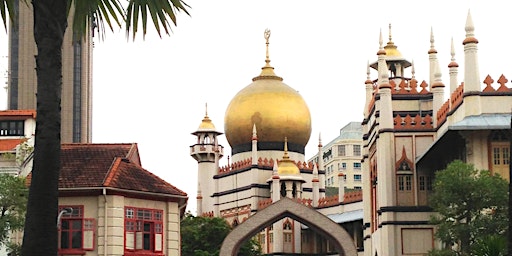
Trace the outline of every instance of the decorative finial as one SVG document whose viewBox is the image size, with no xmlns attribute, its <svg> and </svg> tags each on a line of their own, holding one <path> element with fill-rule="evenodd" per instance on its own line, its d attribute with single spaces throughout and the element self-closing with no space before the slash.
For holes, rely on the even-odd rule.
<svg viewBox="0 0 512 256">
<path fill-rule="evenodd" d="M 283 159 L 287 159 L 289 158 L 288 153 L 287 137 L 285 137 L 284 148 L 284 154 Z"/>
<path fill-rule="evenodd" d="M 270 65 L 269 48 L 269 40 L 271 33 L 270 29 L 266 28 L 264 32 L 264 37 L 266 41 L 266 57 L 265 61 L 266 63 L 264 67 L 262 67 L 262 70 L 259 76 L 253 78 L 252 80 L 254 81 L 264 79 L 270 79 L 282 81 L 283 79 L 275 74 L 273 70 L 275 69 Z"/>
<path fill-rule="evenodd" d="M 455 51 L 453 37 L 451 39 L 451 61 L 454 62 L 455 62 Z"/>
<path fill-rule="evenodd" d="M 370 67 L 369 60 L 367 60 L 367 80 L 370 80 L 371 79 L 370 74 Z"/>
<path fill-rule="evenodd" d="M 471 13 L 469 9 L 468 12 L 465 28 L 466 33 L 466 37 L 473 36 L 474 36 L 474 25 L 472 19 Z"/>
<path fill-rule="evenodd" d="M 318 147 L 320 147 L 320 148 L 324 146 L 322 144 L 321 133 L 319 133 L 319 143 Z"/>
<path fill-rule="evenodd" d="M 389 42 L 392 42 L 392 31 L 391 33 L 392 30 L 391 29 L 392 27 L 390 22 L 389 25 Z"/>
<path fill-rule="evenodd" d="M 271 32 L 268 28 L 266 29 L 265 29 L 264 33 L 264 37 L 266 41 L 266 59 L 265 61 L 267 64 L 270 63 L 269 54 L 269 40 L 271 33 Z"/>
<path fill-rule="evenodd" d="M 431 27 L 430 41 L 431 45 L 431 49 L 434 49 L 435 48 L 434 45 L 435 40 L 434 39 L 433 27 Z"/>
<path fill-rule="evenodd" d="M 412 60 L 411 65 L 411 71 L 412 77 L 414 80 L 415 76 L 415 69 L 414 60 Z"/>
<path fill-rule="evenodd" d="M 205 117 L 208 117 L 208 107 L 206 102 L 205 105 Z"/>
<path fill-rule="evenodd" d="M 383 49 L 383 40 L 382 33 L 382 29 L 380 30 L 379 41 L 379 49 Z"/>
</svg>

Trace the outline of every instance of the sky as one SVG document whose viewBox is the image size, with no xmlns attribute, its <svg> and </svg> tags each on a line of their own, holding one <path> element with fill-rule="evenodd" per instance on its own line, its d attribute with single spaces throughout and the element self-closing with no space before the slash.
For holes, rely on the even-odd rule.
<svg viewBox="0 0 512 256">
<path fill-rule="evenodd" d="M 386 44 L 389 34 L 388 24 L 392 25 L 392 39 L 404 57 L 415 64 L 417 80 L 429 80 L 429 61 L 427 53 L 430 48 L 430 34 L 433 29 L 443 81 L 449 89 L 448 64 L 450 60 L 450 45 L 453 37 L 459 70 L 459 81 L 463 80 L 464 59 L 462 42 L 465 37 L 466 16 L 471 12 L 477 37 L 481 80 L 489 73 L 496 81 L 502 73 L 512 78 L 512 23 L 509 10 L 498 0 L 477 1 L 446 0 L 416 1 L 405 0 L 389 1 L 366 0 L 356 1 L 322 0 L 314 1 L 292 0 L 219 0 L 213 1 L 185 0 L 190 6 L 190 17 L 183 13 L 178 14 L 178 24 L 169 36 L 158 37 L 152 29 L 144 40 L 140 33 L 135 40 L 127 39 L 123 29 L 107 32 L 105 40 L 94 38 L 93 81 L 93 143 L 138 143 L 142 166 L 188 194 L 189 198 L 187 209 L 195 214 L 197 187 L 197 163 L 190 155 L 190 147 L 197 140 L 191 133 L 197 129 L 207 110 L 218 131 L 223 132 L 225 110 L 236 93 L 252 82 L 252 78 L 259 75 L 265 59 L 264 29 L 271 29 L 269 50 L 271 62 L 277 75 L 283 77 L 283 82 L 297 90 L 309 106 L 312 122 L 312 134 L 306 149 L 306 160 L 316 154 L 319 135 L 324 145 L 337 137 L 340 128 L 352 121 L 362 122 L 365 97 L 366 64 L 377 60 L 380 30 Z M 7 67 L 7 43 L 5 30 L 0 29 L 0 84 L 4 86 Z M 226 166 L 230 148 L 224 136 L 220 136 L 219 143 L 225 147 L 225 155 L 220 163 Z M 0 109 L 6 109 L 6 91 L 0 90 Z M 371 79 L 377 78 L 376 71 L 371 71 Z"/>
</svg>

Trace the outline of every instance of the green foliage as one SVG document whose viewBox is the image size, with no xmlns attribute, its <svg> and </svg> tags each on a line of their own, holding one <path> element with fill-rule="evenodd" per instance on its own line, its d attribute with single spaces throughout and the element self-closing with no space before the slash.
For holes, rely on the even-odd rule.
<svg viewBox="0 0 512 256">
<path fill-rule="evenodd" d="M 458 245 L 457 251 L 464 255 L 469 255 L 473 248 L 487 237 L 493 235 L 505 236 L 508 228 L 508 183 L 500 177 L 491 175 L 488 170 L 476 170 L 473 165 L 464 163 L 460 160 L 456 160 L 448 165 L 446 169 L 437 172 L 432 195 L 430 199 L 430 205 L 438 214 L 431 216 L 431 221 L 439 227 L 435 235 L 447 245 Z"/>
<path fill-rule="evenodd" d="M 199 256 L 213 256 L 218 255 L 223 241 L 232 229 L 228 223 L 224 219 L 216 217 L 196 217 L 188 213 L 187 213 L 181 222 L 181 250 L 182 255 Z M 251 239 L 242 246 L 238 255 L 243 256 L 254 256 L 261 255 L 261 250 L 259 245 L 256 241 Z"/>
<path fill-rule="evenodd" d="M 0 174 L 0 245 L 6 245 L 8 242 L 8 236 L 11 231 L 22 230 L 24 225 L 28 190 L 25 184 L 25 179 L 23 178 L 5 174 Z"/>
</svg>

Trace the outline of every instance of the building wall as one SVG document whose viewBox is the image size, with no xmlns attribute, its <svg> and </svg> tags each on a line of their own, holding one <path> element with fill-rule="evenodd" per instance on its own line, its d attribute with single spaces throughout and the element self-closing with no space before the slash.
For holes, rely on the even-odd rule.
<svg viewBox="0 0 512 256">
<path fill-rule="evenodd" d="M 83 205 L 84 209 L 84 218 L 92 218 L 96 220 L 95 240 L 94 250 L 90 251 L 85 251 L 85 255 L 107 255 L 111 256 L 120 255 L 125 255 L 125 207 L 131 207 L 162 210 L 164 219 L 163 248 L 163 254 L 171 256 L 180 256 L 180 210 L 177 203 L 130 198 L 122 196 L 112 195 L 105 196 L 101 195 L 96 197 L 63 197 L 59 198 L 59 205 Z M 107 217 L 105 220 L 105 213 Z"/>
<path fill-rule="evenodd" d="M 92 116 L 92 38 L 89 32 L 80 43 L 80 47 L 73 44 L 71 29 L 72 15 L 68 19 L 69 26 L 64 36 L 62 66 L 62 86 L 61 115 L 62 119 L 61 126 L 61 138 L 63 143 L 80 142 L 84 143 L 91 142 Z M 36 99 L 37 83 L 35 59 L 37 50 L 33 34 L 33 14 L 31 4 L 18 3 L 19 16 L 18 21 L 19 26 L 17 32 L 11 27 L 9 31 L 9 66 L 8 89 L 8 109 L 36 109 Z"/>
</svg>

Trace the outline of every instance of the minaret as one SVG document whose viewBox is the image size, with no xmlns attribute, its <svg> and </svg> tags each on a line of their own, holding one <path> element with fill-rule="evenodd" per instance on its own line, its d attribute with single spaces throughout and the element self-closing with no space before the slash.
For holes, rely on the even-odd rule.
<svg viewBox="0 0 512 256">
<path fill-rule="evenodd" d="M 323 158 L 323 147 L 321 138 L 321 134 L 319 133 L 318 155 L 318 172 L 320 173 L 320 171 L 324 171 L 322 174 L 319 174 L 319 180 L 320 184 L 319 185 L 320 189 L 324 188 L 323 189 L 323 190 L 324 191 L 320 190 L 320 198 L 321 198 L 325 197 L 325 168 Z"/>
<path fill-rule="evenodd" d="M 312 188 L 312 205 L 313 207 L 317 207 L 318 206 L 319 196 L 319 186 L 318 171 L 317 164 L 313 164 L 313 169 Z"/>
<path fill-rule="evenodd" d="M 377 52 L 378 58 L 378 85 L 380 97 L 380 102 L 379 106 L 381 115 L 380 116 L 380 128 L 393 128 L 392 104 L 391 103 L 391 86 L 389 83 L 389 77 L 387 71 L 387 66 L 385 58 L 386 52 L 382 46 L 383 43 L 382 38 L 382 34 L 381 32 L 379 41 L 380 47 L 379 51 Z"/>
<path fill-rule="evenodd" d="M 252 159 L 252 163 L 250 163 L 254 166 L 257 166 L 258 162 L 258 149 L 257 144 L 258 140 L 257 135 L 256 124 L 253 125 L 252 146 L 252 153 L 251 155 Z"/>
<path fill-rule="evenodd" d="M 363 116 L 366 117 L 369 115 L 369 111 L 370 111 L 369 107 L 371 102 L 373 98 L 373 83 L 370 76 L 370 65 L 368 61 L 367 64 L 367 78 L 365 82 L 365 88 L 366 94 L 364 111 L 363 112 Z"/>
<path fill-rule="evenodd" d="M 197 198 L 196 196 L 197 203 L 196 216 L 200 216 L 204 213 L 202 209 L 202 197 L 201 186 L 198 182 L 197 193 Z"/>
<path fill-rule="evenodd" d="M 458 72 L 458 68 L 459 66 L 455 59 L 455 50 L 453 41 L 453 37 L 452 36 L 451 43 L 451 61 L 448 66 L 449 70 L 450 80 L 450 95 L 453 93 L 458 86 L 458 82 L 457 78 Z"/>
<path fill-rule="evenodd" d="M 430 43 L 430 48 L 428 52 L 429 58 L 429 69 L 430 73 L 429 78 L 429 83 L 430 87 L 429 91 L 432 91 L 432 85 L 434 82 L 435 75 L 437 63 L 438 63 L 437 54 L 437 50 L 435 49 L 434 42 L 435 42 L 434 37 L 433 29 L 431 26 Z"/>
<path fill-rule="evenodd" d="M 380 99 L 376 104 L 378 106 L 376 110 L 380 112 L 378 119 L 378 134 L 376 155 L 379 168 L 378 169 L 379 184 L 377 194 L 377 200 L 381 206 L 394 206 L 396 201 L 395 198 L 395 188 L 396 177 L 393 171 L 394 164 L 394 150 L 393 143 L 394 139 L 393 130 L 394 126 L 393 117 L 391 87 L 388 76 L 386 60 L 386 52 L 382 46 L 382 33 L 379 40 L 380 48 L 377 53 L 378 57 L 378 83 Z M 384 225 L 381 230 L 382 244 L 390 244 L 394 235 L 394 227 Z M 382 248 L 383 255 L 397 255 L 396 250 L 393 245 L 386 248 Z"/>
<path fill-rule="evenodd" d="M 433 84 L 431 85 L 432 89 L 431 90 L 433 94 L 433 119 L 434 127 L 438 128 L 437 117 L 437 113 L 443 104 L 444 102 L 444 88 L 445 86 L 442 81 L 441 76 L 442 76 L 438 62 L 436 62 L 435 71 L 435 76 Z"/>
<path fill-rule="evenodd" d="M 219 160 L 223 155 L 223 146 L 218 144 L 218 136 L 223 133 L 216 131 L 215 127 L 208 115 L 206 106 L 205 115 L 201 123 L 196 131 L 191 134 L 197 136 L 196 144 L 190 146 L 190 154 L 198 163 L 198 185 L 202 186 L 197 190 L 201 192 L 201 198 L 202 206 L 196 206 L 204 212 L 214 211 L 214 200 L 212 196 L 215 190 L 215 184 L 212 180 L 214 175 L 216 174 L 219 167 Z M 203 213 L 198 213 L 199 215 Z"/>
<path fill-rule="evenodd" d="M 479 115 L 481 110 L 480 103 L 480 97 L 474 94 L 481 92 L 480 78 L 478 60 L 477 47 L 478 41 L 475 37 L 474 31 L 474 27 L 471 15 L 469 10 L 465 27 L 466 37 L 463 41 L 465 62 L 464 69 L 464 91 L 465 95 L 467 95 L 464 99 L 466 116 Z"/>
</svg>

